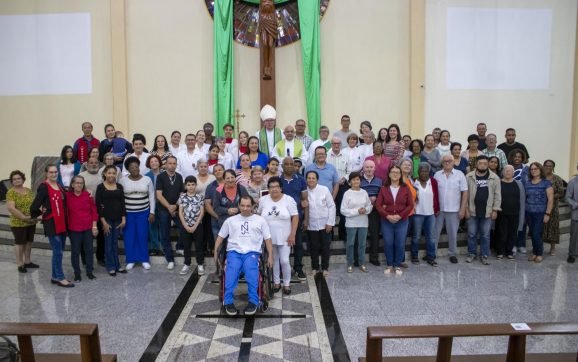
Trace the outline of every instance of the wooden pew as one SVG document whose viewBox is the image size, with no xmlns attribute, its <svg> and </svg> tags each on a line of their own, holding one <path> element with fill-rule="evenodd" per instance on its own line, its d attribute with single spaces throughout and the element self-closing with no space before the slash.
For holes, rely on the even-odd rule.
<svg viewBox="0 0 578 362">
<path fill-rule="evenodd" d="M 94 362 L 117 362 L 117 355 L 101 355 L 98 326 L 94 324 L 54 323 L 0 323 L 0 335 L 13 336 L 17 336 L 22 362 L 46 361 L 50 362 L 53 361 L 66 362 L 71 361 Z M 42 354 L 34 353 L 31 336 L 80 336 L 80 354 L 72 354 L 52 353 Z"/>
<path fill-rule="evenodd" d="M 500 361 L 515 362 L 536 361 L 559 362 L 567 361 L 578 362 L 578 346 L 576 346 L 577 353 L 555 354 L 532 354 L 526 355 L 526 337 L 540 335 L 578 335 L 578 323 L 527 323 L 531 330 L 515 330 L 511 324 L 441 325 L 413 326 L 367 327 L 366 358 L 360 358 L 360 361 L 369 361 L 373 362 L 382 361 L 431 361 L 439 362 L 462 361 Z M 507 355 L 487 355 L 465 356 L 452 356 L 452 345 L 454 337 L 488 337 L 490 336 L 509 336 L 509 341 Z M 382 339 L 403 339 L 412 338 L 438 338 L 437 356 L 413 357 L 382 357 Z"/>
</svg>

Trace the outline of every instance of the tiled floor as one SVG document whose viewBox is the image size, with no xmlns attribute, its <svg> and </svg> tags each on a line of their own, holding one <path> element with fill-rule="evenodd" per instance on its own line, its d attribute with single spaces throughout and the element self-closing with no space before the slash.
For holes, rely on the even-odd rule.
<svg viewBox="0 0 578 362">
<path fill-rule="evenodd" d="M 370 266 L 370 272 L 366 274 L 356 271 L 351 274 L 346 273 L 344 264 L 331 265 L 331 275 L 327 281 L 340 325 L 352 361 L 365 354 L 366 326 L 420 325 L 426 324 L 496 323 L 578 321 L 578 265 L 565 263 L 567 242 L 560 246 L 558 256 L 551 257 L 547 256 L 542 264 L 531 263 L 521 256 L 514 261 L 492 259 L 489 267 L 477 262 L 466 264 L 463 256 L 457 265 L 450 264 L 447 258 L 439 258 L 439 268 L 433 268 L 423 262 L 418 266 L 411 265 L 401 276 L 383 274 L 384 267 Z M 457 354 L 506 353 L 507 337 L 501 338 L 469 338 L 455 339 L 453 352 Z M 437 341 L 431 340 L 407 340 L 383 341 L 383 355 L 435 355 Z M 576 352 L 578 348 L 578 337 L 551 336 L 528 338 L 527 352 Z"/>
</svg>

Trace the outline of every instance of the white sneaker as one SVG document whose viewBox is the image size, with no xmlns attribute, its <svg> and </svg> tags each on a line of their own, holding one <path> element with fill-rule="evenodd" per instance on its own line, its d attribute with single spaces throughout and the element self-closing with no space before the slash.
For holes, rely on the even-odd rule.
<svg viewBox="0 0 578 362">
<path fill-rule="evenodd" d="M 396 268 L 395 269 L 395 274 L 398 275 L 402 275 L 403 273 L 402 269 L 398 267 Z"/>
<path fill-rule="evenodd" d="M 188 274 L 189 270 L 190 270 L 190 266 L 186 265 L 183 265 L 183 266 L 180 272 L 180 275 L 184 275 Z"/>
<path fill-rule="evenodd" d="M 393 268 L 392 267 L 388 267 L 384 270 L 384 274 L 391 274 L 393 270 Z"/>
<path fill-rule="evenodd" d="M 128 263 L 125 268 L 126 270 L 130 270 L 134 268 L 134 263 Z"/>
<path fill-rule="evenodd" d="M 204 266 L 202 265 L 198 265 L 197 271 L 198 273 L 198 275 L 204 275 L 205 273 Z"/>
<path fill-rule="evenodd" d="M 525 247 L 519 247 L 518 250 L 520 253 L 525 254 L 527 253 L 527 251 Z"/>
<path fill-rule="evenodd" d="M 167 266 L 168 271 L 169 270 L 173 270 L 174 268 L 174 262 L 169 262 Z"/>
<path fill-rule="evenodd" d="M 180 249 L 178 250 L 176 250 L 176 254 L 179 255 L 184 256 L 184 250 Z"/>
<path fill-rule="evenodd" d="M 149 270 L 151 267 L 151 265 L 149 263 L 145 262 L 143 262 L 142 265 L 145 270 Z"/>
</svg>

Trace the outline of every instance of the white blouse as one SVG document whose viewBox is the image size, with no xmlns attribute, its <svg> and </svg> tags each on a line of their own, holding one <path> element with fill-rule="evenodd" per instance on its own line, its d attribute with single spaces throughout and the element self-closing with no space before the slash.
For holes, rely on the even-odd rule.
<svg viewBox="0 0 578 362">
<path fill-rule="evenodd" d="M 325 229 L 326 225 L 335 225 L 336 206 L 332 196 L 327 187 L 318 184 L 314 189 L 308 188 L 309 219 L 308 230 L 317 231 Z"/>
</svg>

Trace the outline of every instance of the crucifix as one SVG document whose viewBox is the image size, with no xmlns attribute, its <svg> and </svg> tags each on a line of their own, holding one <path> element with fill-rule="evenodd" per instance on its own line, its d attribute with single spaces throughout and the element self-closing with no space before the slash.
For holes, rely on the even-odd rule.
<svg viewBox="0 0 578 362">
<path fill-rule="evenodd" d="M 238 133 L 240 128 L 240 119 L 244 118 L 246 117 L 244 113 L 242 115 L 239 109 L 236 109 L 235 113 L 231 117 L 235 119 L 235 133 L 238 137 Z"/>
<path fill-rule="evenodd" d="M 275 49 L 278 35 L 278 21 L 273 0 L 260 0 L 259 15 L 259 37 L 260 59 L 260 98 L 261 108 L 267 104 L 276 108 L 275 65 Z"/>
</svg>

